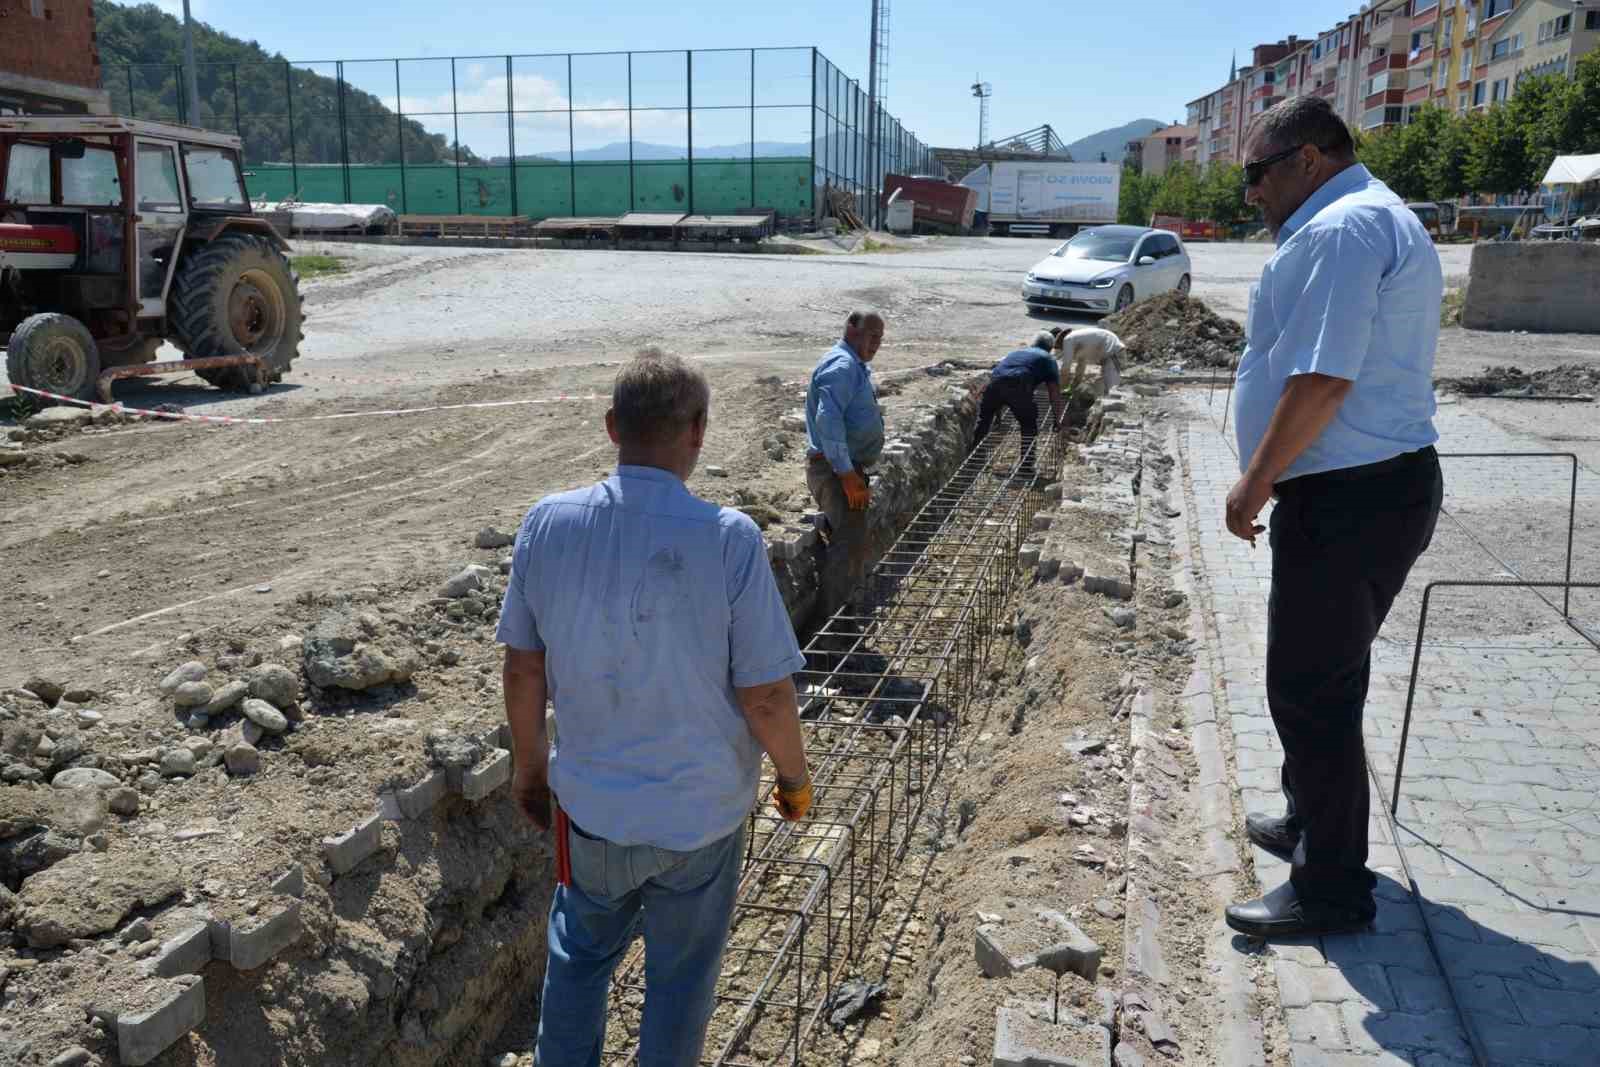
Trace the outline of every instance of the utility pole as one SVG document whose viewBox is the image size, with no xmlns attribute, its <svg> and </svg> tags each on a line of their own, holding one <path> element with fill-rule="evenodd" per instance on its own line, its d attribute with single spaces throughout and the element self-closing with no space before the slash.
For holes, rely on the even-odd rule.
<svg viewBox="0 0 1600 1067">
<path fill-rule="evenodd" d="M 871 0 L 871 27 L 869 47 L 869 103 L 866 163 L 868 192 L 872 199 L 866 214 L 868 225 L 878 226 L 879 203 L 877 165 L 878 112 L 879 108 L 878 81 L 880 15 L 880 0 Z"/>
<path fill-rule="evenodd" d="M 194 26 L 190 8 L 190 0 L 183 0 L 184 26 L 184 42 L 188 123 L 193 126 L 201 126 L 201 121 L 194 42 Z"/>
<path fill-rule="evenodd" d="M 989 119 L 989 100 L 992 95 L 992 88 L 991 83 L 976 81 L 971 87 L 972 95 L 979 100 L 979 128 L 977 148 L 981 151 L 987 139 L 987 131 Z"/>
</svg>

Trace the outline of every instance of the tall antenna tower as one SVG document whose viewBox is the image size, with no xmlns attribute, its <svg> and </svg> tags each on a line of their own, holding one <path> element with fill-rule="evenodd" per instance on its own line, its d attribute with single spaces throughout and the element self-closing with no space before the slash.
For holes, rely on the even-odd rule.
<svg viewBox="0 0 1600 1067">
<path fill-rule="evenodd" d="M 980 149 L 987 143 L 990 106 L 989 102 L 992 95 L 992 87 L 990 83 L 978 80 L 971 87 L 972 95 L 979 100 L 979 127 L 977 147 Z"/>
<path fill-rule="evenodd" d="M 878 204 L 883 177 L 889 164 L 888 154 L 885 150 L 883 117 L 886 106 L 890 10 L 890 0 L 871 0 L 869 77 L 868 81 L 869 109 L 867 125 L 867 182 L 872 199 L 867 215 L 869 221 L 876 219 L 880 212 Z"/>
</svg>

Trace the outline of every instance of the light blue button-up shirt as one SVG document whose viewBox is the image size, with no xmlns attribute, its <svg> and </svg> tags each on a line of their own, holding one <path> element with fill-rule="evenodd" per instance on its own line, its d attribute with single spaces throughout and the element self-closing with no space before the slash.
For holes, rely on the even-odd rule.
<svg viewBox="0 0 1600 1067">
<path fill-rule="evenodd" d="M 519 531 L 496 639 L 514 649 L 546 652 L 546 677 L 560 730 L 550 757 L 550 783 L 563 808 L 583 831 L 615 843 L 688 851 L 715 842 L 736 830 L 755 802 L 762 750 L 749 730 L 734 689 L 773 683 L 805 666 L 755 523 L 742 513 L 695 498 L 674 474 L 652 467 L 620 466 L 615 475 L 593 486 L 547 497 L 529 511 Z"/>
<path fill-rule="evenodd" d="M 884 426 L 868 364 L 860 359 L 848 342 L 841 340 L 819 361 L 812 374 L 806 400 L 807 451 L 824 455 L 836 473 L 842 474 L 859 466 L 869 466 L 879 459 L 884 443 Z"/>
<path fill-rule="evenodd" d="M 1289 377 L 1313 372 L 1354 382 L 1334 419 L 1278 480 L 1375 463 L 1431 445 L 1439 439 L 1431 418 L 1436 410 L 1432 379 L 1443 284 L 1442 268 L 1434 245 L 1418 219 L 1389 188 L 1358 163 L 1337 174 L 1314 193 L 1279 231 L 1278 247 L 1251 296 L 1245 350 L 1237 372 L 1236 427 L 1241 470 L 1246 469 L 1265 434 Z"/>
</svg>

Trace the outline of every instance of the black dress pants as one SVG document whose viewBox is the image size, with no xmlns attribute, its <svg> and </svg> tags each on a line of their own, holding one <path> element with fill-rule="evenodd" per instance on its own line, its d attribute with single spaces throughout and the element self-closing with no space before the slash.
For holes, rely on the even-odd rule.
<svg viewBox="0 0 1600 1067">
<path fill-rule="evenodd" d="M 981 396 L 972 449 L 976 449 L 988 433 L 995 417 L 1002 408 L 1009 409 L 1017 421 L 1021 437 L 1022 470 L 1033 470 L 1034 458 L 1032 449 L 1038 432 L 1038 415 L 1034 397 L 1035 385 L 1028 376 L 991 379 Z"/>
<path fill-rule="evenodd" d="M 1300 898 L 1371 910 L 1376 879 L 1366 867 L 1370 800 L 1361 723 L 1369 684 L 1372 643 L 1415 562 L 1431 541 L 1442 501 L 1443 481 L 1436 453 L 1431 447 L 1376 464 L 1303 477 L 1280 483 L 1269 523 L 1273 557 L 1268 619 L 1266 678 L 1269 707 L 1284 750 L 1282 782 L 1290 828 L 1301 835 L 1293 857 L 1291 879 Z"/>
</svg>

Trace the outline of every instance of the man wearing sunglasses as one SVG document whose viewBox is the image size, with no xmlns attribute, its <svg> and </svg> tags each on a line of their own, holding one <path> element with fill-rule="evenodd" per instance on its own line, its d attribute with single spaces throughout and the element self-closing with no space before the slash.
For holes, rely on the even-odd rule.
<svg viewBox="0 0 1600 1067">
<path fill-rule="evenodd" d="M 1375 916 L 1374 875 L 1366 868 L 1369 810 L 1362 727 L 1372 643 L 1414 563 L 1431 540 L 1444 488 L 1434 447 L 1432 368 L 1438 335 L 1443 271 L 1431 239 L 1400 198 L 1356 161 L 1350 131 L 1322 97 L 1302 97 L 1273 107 L 1256 121 L 1245 171 L 1248 202 L 1258 204 L 1278 246 L 1251 295 L 1246 348 L 1237 372 L 1236 405 L 1241 477 L 1226 498 L 1227 528 L 1252 544 L 1267 529 L 1255 521 L 1269 499 L 1277 499 L 1269 520 L 1272 561 L 1266 660 L 1267 701 L 1284 750 L 1282 785 L 1287 802 L 1283 817 L 1249 812 L 1246 829 L 1253 843 L 1291 863 L 1291 879 L 1258 899 L 1226 908 L 1230 927 L 1256 937 L 1296 937 L 1364 927 Z"/>
</svg>

